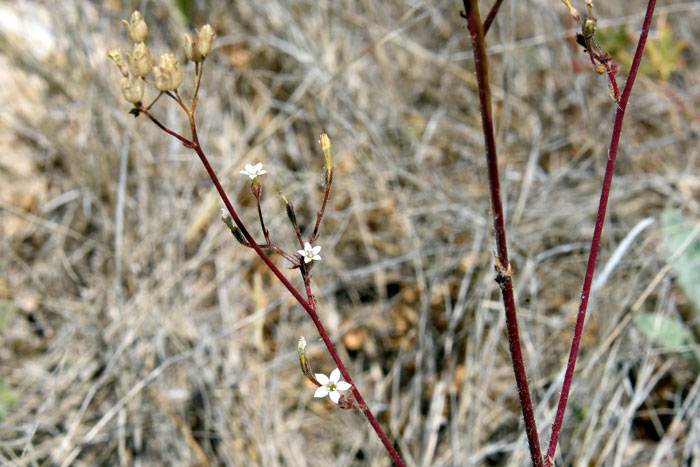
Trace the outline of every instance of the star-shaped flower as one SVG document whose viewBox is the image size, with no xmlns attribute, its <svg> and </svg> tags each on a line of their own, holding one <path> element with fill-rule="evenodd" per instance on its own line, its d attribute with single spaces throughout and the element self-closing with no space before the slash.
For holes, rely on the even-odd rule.
<svg viewBox="0 0 700 467">
<path fill-rule="evenodd" d="M 311 246 L 310 242 L 305 242 L 304 249 L 302 250 L 298 250 L 297 253 L 303 257 L 305 263 L 308 263 L 314 260 L 322 260 L 321 256 L 318 254 L 321 250 L 321 246 Z"/>
<path fill-rule="evenodd" d="M 268 172 L 266 170 L 262 169 L 263 163 L 258 163 L 253 166 L 252 164 L 245 164 L 245 170 L 239 172 L 248 176 L 252 180 L 254 180 L 260 175 L 266 174 Z"/>
<path fill-rule="evenodd" d="M 330 377 L 323 374 L 315 374 L 316 380 L 322 385 L 315 391 L 314 398 L 321 398 L 328 395 L 333 402 L 337 404 L 340 397 L 339 391 L 343 391 L 348 390 L 351 386 L 350 384 L 344 381 L 339 381 L 341 375 L 339 369 L 337 368 L 331 372 Z"/>
</svg>

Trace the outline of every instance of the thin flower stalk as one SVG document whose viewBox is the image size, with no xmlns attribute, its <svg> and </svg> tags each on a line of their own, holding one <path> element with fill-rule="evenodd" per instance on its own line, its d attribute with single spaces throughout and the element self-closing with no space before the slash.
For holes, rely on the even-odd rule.
<svg viewBox="0 0 700 467">
<path fill-rule="evenodd" d="M 639 67 L 652 21 L 656 0 L 649 0 L 641 32 L 628 78 L 619 101 L 612 134 L 607 163 L 602 186 L 600 200 L 591 245 L 578 313 L 564 379 L 544 465 L 548 467 L 554 464 L 554 458 L 572 382 L 579 347 L 583 331 L 588 302 L 594 274 L 611 186 L 624 116 L 632 89 Z"/>
</svg>

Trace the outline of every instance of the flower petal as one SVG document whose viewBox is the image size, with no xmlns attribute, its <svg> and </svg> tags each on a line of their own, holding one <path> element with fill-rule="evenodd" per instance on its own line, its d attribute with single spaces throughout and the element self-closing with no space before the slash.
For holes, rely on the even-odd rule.
<svg viewBox="0 0 700 467">
<path fill-rule="evenodd" d="M 312 247 L 310 243 L 309 242 L 305 242 L 304 247 L 305 251 L 312 251 Z"/>
<path fill-rule="evenodd" d="M 317 255 L 321 250 L 321 246 L 314 246 L 311 250 L 311 252 L 315 255 Z"/>
<path fill-rule="evenodd" d="M 263 164 L 262 163 L 258 163 L 254 165 L 254 170 L 259 173 L 262 168 Z"/>
<path fill-rule="evenodd" d="M 337 368 L 333 370 L 330 375 L 330 381 L 335 384 L 336 383 L 339 381 L 341 375 L 339 369 Z"/>
<path fill-rule="evenodd" d="M 336 383 L 336 386 L 337 390 L 342 391 L 344 391 L 349 389 L 353 386 L 352 385 L 344 381 L 340 381 Z"/>
<path fill-rule="evenodd" d="M 315 255 L 314 255 L 312 259 L 315 260 L 320 260 L 318 261 L 322 260 L 321 256 L 317 254 Z"/>
<path fill-rule="evenodd" d="M 249 173 L 251 173 L 255 171 L 254 166 L 250 164 L 246 164 L 245 166 L 245 170 Z"/>
<path fill-rule="evenodd" d="M 317 398 L 321 398 L 326 396 L 327 394 L 328 396 L 328 389 L 324 386 L 320 386 L 322 387 L 317 388 L 314 394 L 314 397 Z"/>
<path fill-rule="evenodd" d="M 305 256 L 304 259 L 305 264 L 310 262 L 313 261 L 313 258 L 309 257 L 310 256 Z"/>
<path fill-rule="evenodd" d="M 315 374 L 315 377 L 317 381 L 321 384 L 325 386 L 326 385 L 330 382 L 329 378 L 324 374 Z"/>
<path fill-rule="evenodd" d="M 299 255 L 304 256 L 306 255 L 306 251 L 304 250 L 297 250 L 297 252 Z"/>
<path fill-rule="evenodd" d="M 340 393 L 337 391 L 330 391 L 328 395 L 333 402 L 337 404 L 339 400 L 340 396 Z"/>
</svg>

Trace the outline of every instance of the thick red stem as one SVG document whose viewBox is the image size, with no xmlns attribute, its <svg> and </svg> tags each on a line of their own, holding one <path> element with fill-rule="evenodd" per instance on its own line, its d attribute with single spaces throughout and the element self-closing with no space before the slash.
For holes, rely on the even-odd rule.
<svg viewBox="0 0 700 467">
<path fill-rule="evenodd" d="M 521 349 L 513 289 L 508 254 L 504 217 L 500 194 L 497 156 L 493 123 L 488 66 L 483 28 L 481 22 L 477 0 L 464 0 L 465 13 L 471 38 L 474 55 L 483 130 L 485 141 L 494 230 L 497 247 L 497 279 L 501 288 L 506 317 L 506 324 L 510 353 L 533 466 L 541 467 L 543 463 L 536 422 Z"/>
</svg>

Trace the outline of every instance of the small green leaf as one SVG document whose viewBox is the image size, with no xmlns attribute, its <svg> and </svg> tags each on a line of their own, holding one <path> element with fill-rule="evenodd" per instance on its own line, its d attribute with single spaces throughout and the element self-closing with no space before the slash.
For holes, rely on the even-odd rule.
<svg viewBox="0 0 700 467">
<path fill-rule="evenodd" d="M 191 23 L 194 6 L 193 0 L 174 0 L 174 5 L 177 10 L 180 14 L 185 24 L 189 24 Z"/>
<path fill-rule="evenodd" d="M 650 39 L 647 44 L 645 51 L 649 66 L 653 70 L 660 80 L 667 81 L 673 71 L 681 67 L 683 63 L 682 52 L 686 49 L 688 45 L 684 39 L 674 40 L 672 36 L 673 29 L 667 22 L 665 17 L 660 17 L 657 26 L 657 33 L 656 38 Z"/>
<path fill-rule="evenodd" d="M 677 283 L 692 305 L 696 320 L 700 321 L 700 238 L 694 238 L 679 257 L 674 259 L 672 255 L 682 246 L 692 233 L 695 226 L 679 212 L 668 209 L 662 215 L 662 230 L 663 242 L 676 277 Z"/>
<path fill-rule="evenodd" d="M 661 315 L 657 313 L 640 313 L 634 316 L 634 323 L 644 335 L 655 342 L 660 345 L 665 349 L 669 350 L 683 346 L 693 341 L 692 333 L 685 324 L 680 320 L 672 317 Z"/>
</svg>

